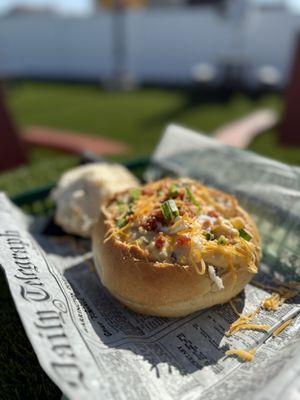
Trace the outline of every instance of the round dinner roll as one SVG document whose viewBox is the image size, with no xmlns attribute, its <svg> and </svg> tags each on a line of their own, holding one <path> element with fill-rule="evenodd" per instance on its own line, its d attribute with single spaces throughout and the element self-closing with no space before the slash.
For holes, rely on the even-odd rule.
<svg viewBox="0 0 300 400">
<path fill-rule="evenodd" d="M 165 317 L 175 317 L 184 316 L 195 311 L 228 301 L 239 293 L 251 279 L 258 269 L 260 258 L 260 239 L 256 226 L 249 214 L 240 207 L 234 197 L 187 178 L 172 179 L 166 178 L 159 181 L 147 184 L 141 188 L 127 190 L 112 197 L 102 204 L 100 217 L 93 230 L 92 239 L 95 264 L 102 283 L 114 297 L 130 309 L 140 313 Z"/>
<path fill-rule="evenodd" d="M 135 187 L 139 184 L 137 179 L 124 167 L 118 164 L 100 163 L 94 163 L 76 167 L 68 171 L 63 174 L 54 190 L 52 191 L 51 196 L 54 200 L 56 204 L 55 217 L 55 221 L 65 232 L 78 235 L 84 237 L 90 237 L 93 224 L 98 220 L 100 212 L 100 205 L 102 200 L 120 191 Z"/>
</svg>

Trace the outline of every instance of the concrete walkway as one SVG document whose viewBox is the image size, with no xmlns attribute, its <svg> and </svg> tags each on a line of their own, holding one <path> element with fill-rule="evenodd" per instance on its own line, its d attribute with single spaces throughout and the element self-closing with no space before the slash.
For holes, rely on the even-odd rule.
<svg viewBox="0 0 300 400">
<path fill-rule="evenodd" d="M 215 131 L 214 136 L 215 138 L 228 145 L 239 148 L 247 148 L 248 146 L 255 137 L 260 134 L 275 126 L 278 121 L 278 117 L 277 113 L 272 110 L 268 109 L 261 109 L 263 110 L 256 111 L 242 118 L 220 128 Z"/>
</svg>

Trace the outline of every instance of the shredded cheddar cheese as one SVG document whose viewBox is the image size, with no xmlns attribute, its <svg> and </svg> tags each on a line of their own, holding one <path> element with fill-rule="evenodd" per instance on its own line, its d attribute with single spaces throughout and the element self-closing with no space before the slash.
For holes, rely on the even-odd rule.
<svg viewBox="0 0 300 400">
<path fill-rule="evenodd" d="M 228 331 L 224 334 L 226 334 L 226 336 L 230 336 L 234 333 L 238 331 L 240 326 L 244 326 L 246 324 L 250 324 L 250 321 L 259 313 L 260 309 L 259 306 L 257 309 L 250 313 L 246 315 L 240 315 L 238 319 L 231 324 Z"/>
<path fill-rule="evenodd" d="M 274 311 L 278 309 L 281 304 L 283 304 L 284 299 L 278 294 L 280 293 L 273 293 L 272 295 L 263 300 L 261 305 L 263 309 L 268 310 L 268 311 L 272 310 Z"/>
<path fill-rule="evenodd" d="M 233 301 L 234 300 L 229 300 L 229 304 L 230 304 L 235 314 L 239 317 L 241 317 L 241 312 L 240 314 L 236 307 Z"/>
<path fill-rule="evenodd" d="M 240 349 L 234 349 L 234 348 L 226 351 L 225 354 L 228 356 L 235 355 L 240 359 L 247 362 L 252 361 L 255 355 L 256 351 L 256 349 L 254 348 L 248 351 Z"/>
<path fill-rule="evenodd" d="M 236 308 L 232 301 L 229 302 L 234 311 L 239 318 L 234 322 L 230 326 L 229 330 L 225 333 L 227 337 L 232 335 L 240 330 L 247 330 L 245 329 L 254 330 L 259 330 L 268 331 L 271 327 L 270 325 L 262 324 L 256 324 L 250 323 L 253 319 L 260 311 L 262 309 L 269 311 L 276 311 L 286 300 L 296 296 L 299 292 L 294 289 L 288 289 L 285 287 L 281 287 L 275 288 L 259 284 L 257 286 L 262 286 L 267 289 L 276 290 L 276 291 L 262 301 L 255 311 L 249 314 L 244 316 L 239 313 Z M 255 284 L 257 285 L 257 281 Z"/>
<path fill-rule="evenodd" d="M 299 284 L 290 285 L 283 286 L 275 288 L 270 286 L 267 286 L 255 281 L 255 285 L 274 292 L 262 301 L 260 305 L 253 312 L 243 316 L 238 311 L 233 301 L 231 299 L 229 302 L 233 310 L 238 317 L 236 321 L 231 324 L 229 329 L 225 334 L 226 336 L 230 336 L 241 330 L 256 330 L 269 331 L 272 327 L 266 324 L 256 324 L 251 322 L 255 316 L 259 314 L 260 310 L 275 311 L 287 300 L 299 294 Z M 246 361 L 252 361 L 255 352 L 255 349 L 249 352 L 245 352 L 244 350 L 235 349 L 231 349 L 226 352 L 226 355 L 236 355 Z M 293 321 L 293 319 L 289 319 L 281 324 L 278 328 L 273 331 L 272 336 L 276 337 L 282 333 Z"/>
<path fill-rule="evenodd" d="M 286 321 L 282 324 L 274 331 L 272 335 L 275 337 L 276 337 L 282 333 L 293 321 L 293 319 L 290 319 Z"/>
<path fill-rule="evenodd" d="M 263 300 L 261 307 L 266 310 L 269 310 L 276 311 L 285 301 L 294 297 L 299 293 L 299 290 L 286 288 L 282 286 L 277 288 L 272 288 L 273 292 L 270 296 Z"/>
<path fill-rule="evenodd" d="M 230 336 L 237 332 L 241 330 L 249 330 L 264 331 L 268 331 L 271 327 L 270 325 L 264 324 L 245 323 L 242 323 L 240 324 L 234 328 L 230 329 L 227 333 L 226 331 L 226 336 Z"/>
</svg>

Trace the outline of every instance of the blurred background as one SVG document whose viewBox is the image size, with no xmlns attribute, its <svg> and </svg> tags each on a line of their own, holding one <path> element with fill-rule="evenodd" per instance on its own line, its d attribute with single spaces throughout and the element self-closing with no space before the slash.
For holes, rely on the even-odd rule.
<svg viewBox="0 0 300 400">
<path fill-rule="evenodd" d="M 269 157 L 293 164 L 300 164 L 300 122 L 298 110 L 300 106 L 300 54 L 299 50 L 300 16 L 300 0 L 65 0 L 0 0 L 0 115 L 2 122 L 0 129 L 0 188 L 14 194 L 56 180 L 63 169 L 76 163 L 83 149 L 116 160 L 130 159 L 150 155 L 167 123 L 175 122 L 210 135 L 214 135 L 225 143 L 249 149 Z"/>
</svg>

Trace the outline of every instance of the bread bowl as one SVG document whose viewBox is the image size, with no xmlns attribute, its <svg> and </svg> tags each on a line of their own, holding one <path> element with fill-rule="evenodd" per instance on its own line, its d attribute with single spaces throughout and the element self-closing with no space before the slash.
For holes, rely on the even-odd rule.
<svg viewBox="0 0 300 400">
<path fill-rule="evenodd" d="M 198 310 L 228 301 L 239 293 L 257 272 L 260 258 L 260 238 L 254 222 L 248 213 L 240 207 L 234 197 L 187 178 L 165 179 L 147 184 L 140 189 L 127 190 L 112 197 L 102 204 L 100 217 L 94 228 L 92 236 L 95 265 L 103 285 L 123 304 L 133 310 L 140 313 L 165 317 L 175 317 L 184 316 Z"/>
</svg>

